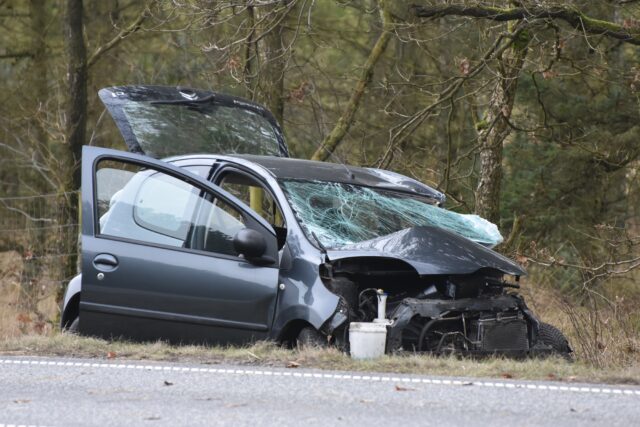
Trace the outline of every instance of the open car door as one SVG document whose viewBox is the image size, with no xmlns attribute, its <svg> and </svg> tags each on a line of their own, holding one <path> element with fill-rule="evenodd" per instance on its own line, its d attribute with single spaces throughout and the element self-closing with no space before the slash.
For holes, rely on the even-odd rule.
<svg viewBox="0 0 640 427">
<path fill-rule="evenodd" d="M 196 175 L 167 163 L 127 152 L 84 146 L 82 156 L 82 293 L 80 305 L 80 333 L 104 337 L 124 337 L 139 340 L 166 339 L 177 343 L 190 342 L 239 343 L 266 337 L 272 321 L 278 293 L 277 241 L 272 226 L 232 195 Z"/>
<path fill-rule="evenodd" d="M 99 96 L 111 115 L 124 138 L 129 151 L 157 158 L 163 158 L 178 155 L 202 153 L 211 154 L 250 154 L 288 157 L 288 151 L 281 129 L 271 113 L 261 106 L 250 101 L 216 92 L 186 88 L 163 86 L 135 85 L 104 88 L 99 91 Z"/>
</svg>

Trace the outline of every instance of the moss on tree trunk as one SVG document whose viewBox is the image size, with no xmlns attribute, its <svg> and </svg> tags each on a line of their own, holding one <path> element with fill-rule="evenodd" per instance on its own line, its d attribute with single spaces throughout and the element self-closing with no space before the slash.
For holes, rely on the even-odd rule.
<svg viewBox="0 0 640 427">
<path fill-rule="evenodd" d="M 500 218 L 500 196 L 502 173 L 503 144 L 511 131 L 510 120 L 514 104 L 517 88 L 519 75 L 522 69 L 527 53 L 530 36 L 526 31 L 519 31 L 513 26 L 510 31 L 515 39 L 510 47 L 502 55 L 498 60 L 498 78 L 481 126 L 476 126 L 480 148 L 480 175 L 475 194 L 475 212 L 479 215 L 497 224 Z"/>
</svg>

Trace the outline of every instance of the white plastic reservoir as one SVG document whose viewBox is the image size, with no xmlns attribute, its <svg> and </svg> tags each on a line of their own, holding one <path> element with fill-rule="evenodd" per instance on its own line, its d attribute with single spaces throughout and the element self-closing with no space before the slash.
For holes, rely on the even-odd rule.
<svg viewBox="0 0 640 427">
<path fill-rule="evenodd" d="M 385 354 L 386 336 L 388 323 L 351 322 L 349 330 L 350 354 L 352 358 L 359 359 L 367 359 L 380 357 Z"/>
</svg>

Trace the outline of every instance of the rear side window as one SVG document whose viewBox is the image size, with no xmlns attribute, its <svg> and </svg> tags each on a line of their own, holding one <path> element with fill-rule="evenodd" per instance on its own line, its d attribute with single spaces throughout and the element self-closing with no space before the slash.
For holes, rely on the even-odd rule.
<svg viewBox="0 0 640 427">
<path fill-rule="evenodd" d="M 191 165 L 189 166 L 183 166 L 183 168 L 194 174 L 198 175 L 203 178 L 207 179 L 210 171 L 211 170 L 211 166 L 203 165 Z"/>
</svg>

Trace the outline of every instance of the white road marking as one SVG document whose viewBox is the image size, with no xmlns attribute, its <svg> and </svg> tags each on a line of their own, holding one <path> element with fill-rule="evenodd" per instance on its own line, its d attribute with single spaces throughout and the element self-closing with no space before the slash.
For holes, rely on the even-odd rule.
<svg viewBox="0 0 640 427">
<path fill-rule="evenodd" d="M 597 394 L 612 394 L 632 396 L 640 396 L 640 389 L 624 389 L 591 387 L 563 386 L 500 381 L 496 382 L 468 380 L 469 381 L 428 378 L 337 374 L 306 373 L 255 369 L 232 369 L 200 368 L 176 366 L 148 365 L 115 363 L 57 362 L 53 361 L 14 359 L 0 359 L 0 365 L 41 365 L 65 367 L 87 367 L 113 369 L 142 369 L 146 370 L 200 373 L 209 373 L 243 375 L 284 376 L 303 378 L 334 379 L 339 379 L 356 381 L 375 382 L 420 383 L 437 385 L 472 386 L 495 388 L 518 388 L 534 390 L 573 392 Z M 0 424 L 0 427 L 19 427 L 25 425 Z"/>
<path fill-rule="evenodd" d="M 0 427 L 45 427 L 45 426 L 29 424 L 4 424 L 0 423 Z"/>
</svg>

